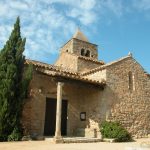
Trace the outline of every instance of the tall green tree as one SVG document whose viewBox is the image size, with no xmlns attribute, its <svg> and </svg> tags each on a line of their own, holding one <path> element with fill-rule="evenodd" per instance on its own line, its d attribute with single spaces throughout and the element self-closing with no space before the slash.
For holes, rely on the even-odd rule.
<svg viewBox="0 0 150 150">
<path fill-rule="evenodd" d="M 28 86 L 29 82 L 30 75 L 26 72 L 31 73 L 31 71 L 27 70 L 25 72 L 24 64 L 25 58 L 23 55 L 23 53 L 25 49 L 25 43 L 26 39 L 21 37 L 20 26 L 20 21 L 19 17 L 18 17 L 15 24 L 11 34 L 3 49 L 0 52 L 0 141 L 13 140 L 18 140 L 21 138 L 22 132 L 21 123 L 21 119 L 22 109 Z"/>
</svg>

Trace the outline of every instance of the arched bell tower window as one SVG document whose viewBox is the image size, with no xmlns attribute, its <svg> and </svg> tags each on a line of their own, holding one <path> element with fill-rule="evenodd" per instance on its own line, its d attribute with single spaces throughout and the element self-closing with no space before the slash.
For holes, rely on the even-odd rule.
<svg viewBox="0 0 150 150">
<path fill-rule="evenodd" d="M 85 52 L 85 50 L 83 49 L 81 49 L 81 56 L 84 56 Z"/>
<path fill-rule="evenodd" d="M 85 55 L 86 57 L 90 57 L 90 52 L 91 51 L 87 50 Z"/>
</svg>

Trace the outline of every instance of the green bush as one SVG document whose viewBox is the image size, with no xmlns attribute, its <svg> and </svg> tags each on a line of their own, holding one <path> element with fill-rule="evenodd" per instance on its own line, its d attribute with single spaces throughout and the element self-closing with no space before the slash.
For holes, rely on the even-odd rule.
<svg viewBox="0 0 150 150">
<path fill-rule="evenodd" d="M 101 131 L 101 135 L 102 133 L 103 138 L 114 138 L 116 142 L 120 142 L 131 141 L 132 137 L 131 139 L 131 136 L 126 129 L 121 126 L 120 123 L 116 122 L 110 122 L 106 121 L 104 122 L 100 125 Z"/>
<path fill-rule="evenodd" d="M 8 141 L 17 141 L 21 140 L 21 138 L 22 136 L 20 131 L 16 128 L 15 127 L 13 131 L 8 137 Z"/>
<path fill-rule="evenodd" d="M 7 135 L 0 135 L 0 142 L 3 142 L 7 140 Z"/>
</svg>

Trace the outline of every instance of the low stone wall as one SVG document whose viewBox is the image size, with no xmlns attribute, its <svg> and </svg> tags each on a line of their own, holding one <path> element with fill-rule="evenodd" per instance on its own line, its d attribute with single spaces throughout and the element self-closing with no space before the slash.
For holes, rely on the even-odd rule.
<svg viewBox="0 0 150 150">
<path fill-rule="evenodd" d="M 100 131 L 96 129 L 86 128 L 80 128 L 76 129 L 76 131 L 75 136 L 80 137 L 94 138 L 102 138 Z"/>
</svg>

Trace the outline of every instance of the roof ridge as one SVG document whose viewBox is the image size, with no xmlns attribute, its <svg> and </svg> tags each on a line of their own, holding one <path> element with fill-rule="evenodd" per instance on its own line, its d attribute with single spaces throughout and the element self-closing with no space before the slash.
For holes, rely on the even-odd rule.
<svg viewBox="0 0 150 150">
<path fill-rule="evenodd" d="M 37 65 L 37 66 L 46 68 L 51 69 L 55 69 L 53 70 L 58 71 L 67 72 L 67 73 L 79 75 L 79 73 L 68 69 L 63 67 L 50 64 L 45 63 L 38 61 L 26 59 L 25 62 L 25 64 L 29 64 L 32 63 L 33 65 Z"/>
<path fill-rule="evenodd" d="M 102 65 L 106 64 L 101 60 L 99 60 L 93 59 L 89 57 L 82 56 L 78 56 L 78 58 L 86 60 L 91 61 L 102 64 Z"/>
<path fill-rule="evenodd" d="M 83 72 L 82 75 L 88 75 L 92 73 L 96 73 L 95 72 L 106 68 L 107 67 L 117 63 L 125 59 L 133 57 L 128 55 L 126 56 L 121 58 L 115 61 L 110 62 L 99 67 L 98 67 L 86 72 Z"/>
<path fill-rule="evenodd" d="M 74 38 L 84 41 L 89 42 L 88 38 L 82 33 L 84 32 L 80 32 L 82 31 L 78 28 L 74 35 L 73 34 L 73 38 Z"/>
</svg>

